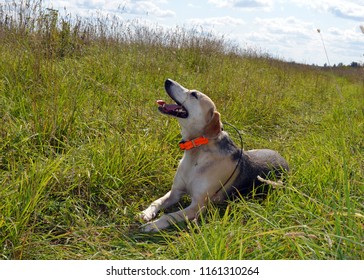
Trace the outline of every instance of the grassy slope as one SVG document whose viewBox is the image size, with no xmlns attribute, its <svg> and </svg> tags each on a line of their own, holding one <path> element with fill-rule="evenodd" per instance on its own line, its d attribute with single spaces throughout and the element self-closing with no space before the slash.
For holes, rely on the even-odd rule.
<svg viewBox="0 0 364 280">
<path fill-rule="evenodd" d="M 35 49 L 32 37 L 7 37 L 0 46 L 0 258 L 9 259 L 159 259 L 364 259 L 364 203 L 363 199 L 364 163 L 364 98 L 363 75 L 353 80 L 309 67 L 289 64 L 264 57 L 227 55 L 220 54 L 208 45 L 196 47 L 190 42 L 178 49 L 155 44 L 119 43 L 90 41 L 77 55 L 49 54 L 40 43 Z M 228 121 L 242 130 L 245 149 L 266 147 L 279 150 L 288 160 L 292 169 L 284 188 L 277 189 L 262 203 L 254 201 L 238 201 L 221 208 L 211 207 L 206 217 L 181 229 L 171 229 L 160 234 L 146 235 L 138 231 L 139 222 L 134 219 L 136 213 L 169 189 L 181 153 L 176 146 L 180 138 L 177 122 L 157 113 L 155 99 L 166 98 L 162 84 L 167 77 L 207 93 L 216 103 L 224 121 Z M 230 135 L 238 141 L 232 129 Z"/>
</svg>

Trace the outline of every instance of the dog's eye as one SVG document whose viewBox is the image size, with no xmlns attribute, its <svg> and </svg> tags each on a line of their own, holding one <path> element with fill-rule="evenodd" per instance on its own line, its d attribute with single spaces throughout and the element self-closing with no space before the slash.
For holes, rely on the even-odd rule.
<svg viewBox="0 0 364 280">
<path fill-rule="evenodd" d="M 197 92 L 193 91 L 192 93 L 191 91 L 191 96 L 192 96 L 197 99 L 198 99 L 198 97 Z"/>
</svg>

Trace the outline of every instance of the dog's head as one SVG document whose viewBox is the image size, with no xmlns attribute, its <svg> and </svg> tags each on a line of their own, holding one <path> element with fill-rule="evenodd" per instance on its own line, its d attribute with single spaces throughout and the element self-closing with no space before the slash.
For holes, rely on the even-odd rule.
<svg viewBox="0 0 364 280">
<path fill-rule="evenodd" d="M 210 98 L 204 94 L 196 90 L 189 90 L 172 80 L 169 79 L 165 81 L 165 89 L 167 93 L 175 102 L 175 104 L 166 104 L 166 102 L 162 100 L 158 100 L 157 102 L 159 106 L 159 111 L 167 115 L 176 117 L 182 129 L 182 136 L 189 139 L 200 136 L 211 137 L 218 135 L 221 130 L 222 125 L 220 121 L 220 115 L 216 110 L 216 106 Z"/>
</svg>

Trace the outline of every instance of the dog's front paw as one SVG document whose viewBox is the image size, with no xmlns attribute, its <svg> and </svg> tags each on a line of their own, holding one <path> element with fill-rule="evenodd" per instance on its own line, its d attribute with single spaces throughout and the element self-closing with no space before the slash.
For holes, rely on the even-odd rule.
<svg viewBox="0 0 364 280">
<path fill-rule="evenodd" d="M 151 211 L 147 211 L 149 210 L 147 209 L 138 214 L 138 218 L 139 218 L 147 222 L 151 221 L 154 217 L 155 218 L 156 215 L 157 214 Z"/>
</svg>

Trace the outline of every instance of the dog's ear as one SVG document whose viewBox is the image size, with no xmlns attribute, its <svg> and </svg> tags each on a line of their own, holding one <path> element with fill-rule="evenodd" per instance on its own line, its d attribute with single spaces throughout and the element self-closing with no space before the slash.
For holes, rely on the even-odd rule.
<svg viewBox="0 0 364 280">
<path fill-rule="evenodd" d="M 220 133 L 222 125 L 221 126 L 220 117 L 220 113 L 216 111 L 211 111 L 212 117 L 208 124 L 206 126 L 204 130 L 204 136 L 208 138 L 211 137 L 217 136 Z"/>
</svg>

